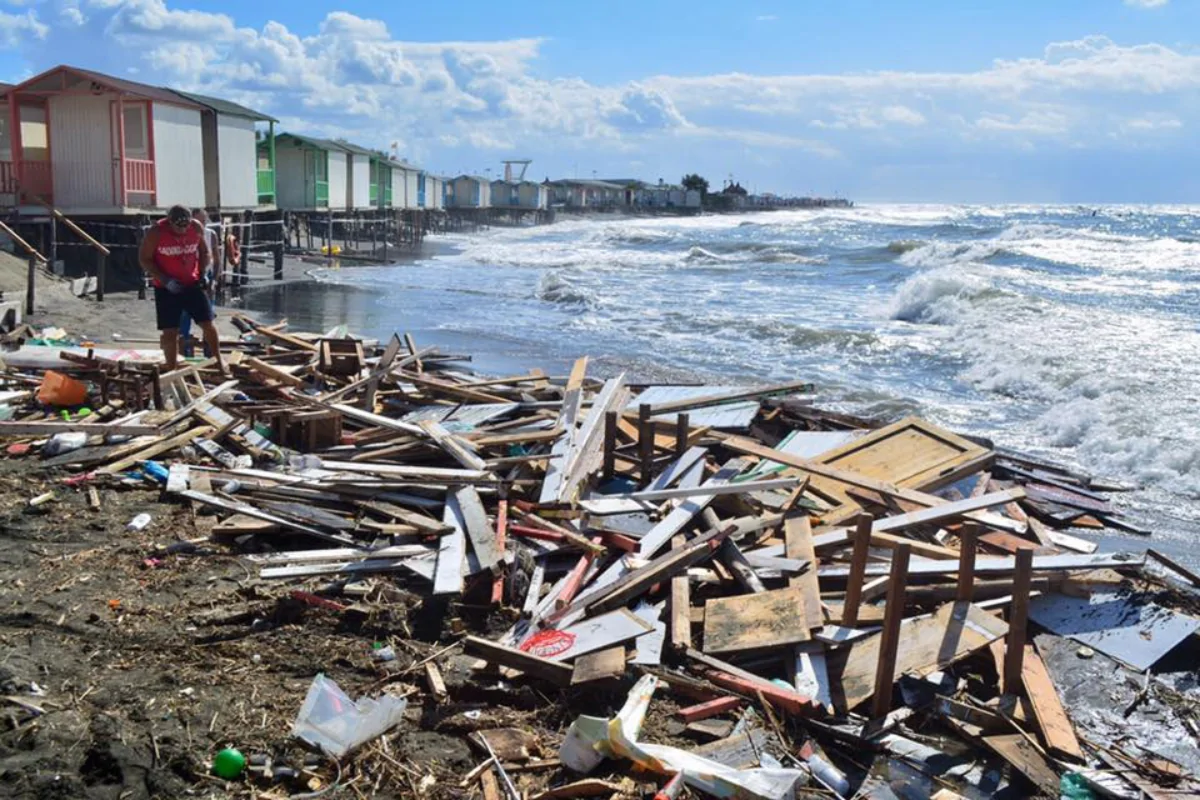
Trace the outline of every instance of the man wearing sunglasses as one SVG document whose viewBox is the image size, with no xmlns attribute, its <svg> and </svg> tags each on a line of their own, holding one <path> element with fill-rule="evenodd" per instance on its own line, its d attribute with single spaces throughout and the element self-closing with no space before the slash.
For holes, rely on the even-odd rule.
<svg viewBox="0 0 1200 800">
<path fill-rule="evenodd" d="M 216 359 L 219 371 L 225 372 L 212 306 L 202 284 L 202 277 L 212 261 L 201 223 L 193 220 L 190 210 L 180 204 L 170 208 L 165 218 L 149 229 L 138 252 L 140 266 L 153 279 L 157 322 L 166 370 L 171 371 L 177 367 L 180 318 L 185 311 L 201 328 L 206 346 Z"/>
</svg>

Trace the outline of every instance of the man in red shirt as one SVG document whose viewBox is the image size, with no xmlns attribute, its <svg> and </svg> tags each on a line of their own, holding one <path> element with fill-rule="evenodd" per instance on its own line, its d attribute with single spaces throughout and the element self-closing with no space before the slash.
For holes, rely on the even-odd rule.
<svg viewBox="0 0 1200 800">
<path fill-rule="evenodd" d="M 178 353 L 178 329 L 181 315 L 185 310 L 202 329 L 204 340 L 222 372 L 226 371 L 220 349 L 219 336 L 214 323 L 214 312 L 203 286 L 202 277 L 210 262 L 211 257 L 202 225 L 193 219 L 189 209 L 178 204 L 169 210 L 166 217 L 150 228 L 139 249 L 139 265 L 153 279 L 157 322 L 167 372 L 176 369 Z"/>
</svg>

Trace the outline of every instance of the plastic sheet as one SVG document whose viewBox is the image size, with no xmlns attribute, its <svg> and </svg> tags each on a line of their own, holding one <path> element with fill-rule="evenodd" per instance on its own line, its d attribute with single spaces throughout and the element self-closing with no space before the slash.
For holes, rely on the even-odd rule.
<svg viewBox="0 0 1200 800">
<path fill-rule="evenodd" d="M 314 679 L 292 729 L 292 734 L 300 739 L 316 746 L 328 754 L 339 758 L 363 744 L 379 736 L 401 721 L 407 705 L 406 699 L 385 695 L 377 699 L 361 698 L 354 703 L 335 682 L 318 673 Z"/>
<path fill-rule="evenodd" d="M 761 768 L 738 770 L 674 747 L 636 742 L 658 679 L 648 674 L 636 683 L 620 713 L 611 720 L 582 716 L 573 723 L 560 750 L 560 759 L 567 768 L 584 773 L 591 771 L 606 757 L 631 759 L 641 768 L 663 775 L 683 774 L 684 782 L 692 788 L 719 798 L 742 800 L 790 800 L 796 796 L 796 788 L 806 785 L 810 774 L 802 770 Z"/>
</svg>

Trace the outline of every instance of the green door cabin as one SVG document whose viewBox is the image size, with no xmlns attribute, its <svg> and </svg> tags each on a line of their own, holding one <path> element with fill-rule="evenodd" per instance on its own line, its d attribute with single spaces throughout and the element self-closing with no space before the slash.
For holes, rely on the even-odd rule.
<svg viewBox="0 0 1200 800">
<path fill-rule="evenodd" d="M 277 161 L 275 173 L 278 207 L 288 209 L 312 209 L 345 208 L 347 150 L 340 143 L 291 133 L 284 133 L 277 137 L 275 147 Z"/>
</svg>

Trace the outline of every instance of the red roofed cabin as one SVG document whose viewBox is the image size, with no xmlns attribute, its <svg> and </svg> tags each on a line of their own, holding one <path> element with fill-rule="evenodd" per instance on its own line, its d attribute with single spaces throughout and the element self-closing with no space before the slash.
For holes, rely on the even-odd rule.
<svg viewBox="0 0 1200 800">
<path fill-rule="evenodd" d="M 183 93 L 61 65 L 6 90 L 0 125 L 0 206 L 35 205 L 41 197 L 69 215 L 122 215 L 167 208 L 177 203 L 193 207 L 208 205 L 249 208 L 263 207 L 256 185 L 255 121 L 271 119 L 223 101 Z M 273 175 L 266 203 L 274 206 Z"/>
</svg>

